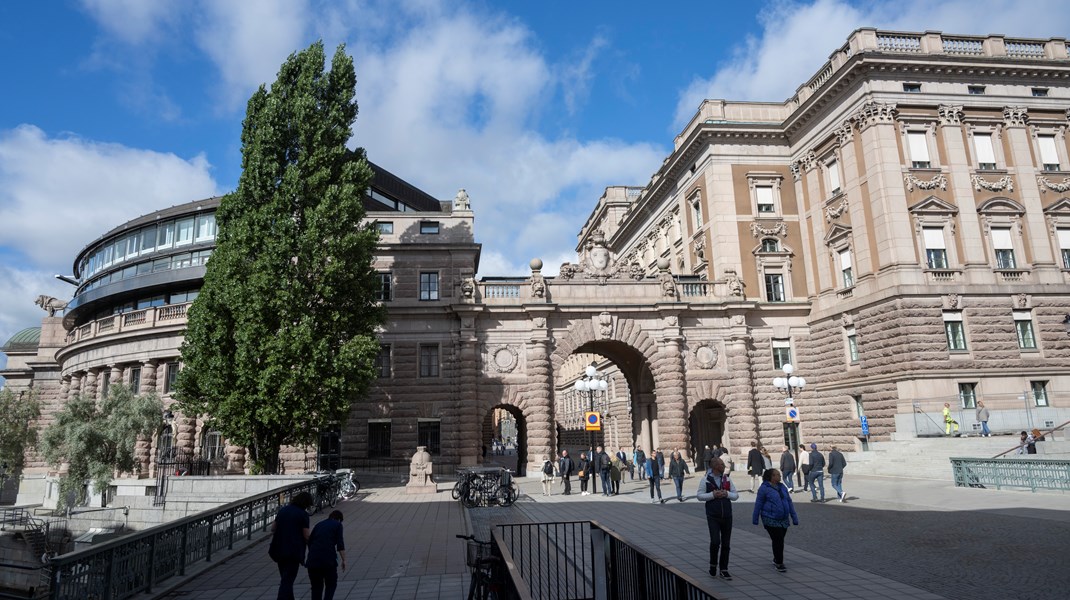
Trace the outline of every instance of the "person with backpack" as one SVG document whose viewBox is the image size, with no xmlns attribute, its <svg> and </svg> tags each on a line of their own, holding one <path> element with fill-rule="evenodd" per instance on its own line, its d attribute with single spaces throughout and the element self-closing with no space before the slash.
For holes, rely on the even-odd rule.
<svg viewBox="0 0 1070 600">
<path fill-rule="evenodd" d="M 541 470 L 542 476 L 541 480 L 544 496 L 548 497 L 552 495 L 552 486 L 554 478 L 554 465 L 547 454 L 543 456 L 544 462 Z"/>
<path fill-rule="evenodd" d="M 723 460 L 715 458 L 711 462 L 706 475 L 700 482 L 697 494 L 698 500 L 705 503 L 705 510 L 710 538 L 709 560 L 709 574 L 714 577 L 720 576 L 723 580 L 731 580 L 732 577 L 728 569 L 732 528 L 732 502 L 739 499 L 738 492 L 734 484 L 730 479 Z"/>
</svg>

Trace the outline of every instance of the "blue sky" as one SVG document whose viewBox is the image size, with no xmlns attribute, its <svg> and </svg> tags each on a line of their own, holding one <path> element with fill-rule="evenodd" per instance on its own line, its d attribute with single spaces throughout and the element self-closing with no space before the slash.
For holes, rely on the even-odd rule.
<svg viewBox="0 0 1070 600">
<path fill-rule="evenodd" d="M 0 3 L 0 51 L 5 57 L 0 122 L 0 342 L 43 316 L 31 303 L 40 292 L 68 299 L 73 288 L 52 279 L 53 273 L 70 273 L 73 257 L 85 244 L 128 219 L 163 207 L 232 190 L 240 173 L 239 135 L 246 100 L 258 84 L 271 82 L 286 55 L 322 38 L 331 50 L 343 41 L 356 62 L 360 111 L 352 144 L 366 147 L 370 158 L 438 198 L 447 199 L 466 187 L 476 213 L 476 234 L 483 247 L 480 275 L 524 274 L 530 258 L 541 257 L 551 272 L 572 256 L 578 229 L 607 184 L 643 185 L 672 148 L 672 140 L 703 98 L 783 101 L 859 26 L 1042 37 L 1066 35 L 1070 5 L 1054 1 L 950 0 L 938 3 L 910 0 L 855 3 L 839 0 L 747 2 L 519 2 L 403 0 L 257 0 L 67 0 L 54 2 Z"/>
</svg>

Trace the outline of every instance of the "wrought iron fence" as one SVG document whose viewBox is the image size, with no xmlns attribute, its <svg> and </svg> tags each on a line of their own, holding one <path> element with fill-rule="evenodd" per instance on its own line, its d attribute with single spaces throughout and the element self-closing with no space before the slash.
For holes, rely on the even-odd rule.
<svg viewBox="0 0 1070 600">
<path fill-rule="evenodd" d="M 1039 489 L 1070 491 L 1070 460 L 1025 459 L 1009 458 L 987 459 L 952 457 L 951 460 L 956 486 L 964 487 L 1027 488 L 1034 492 Z"/>
<path fill-rule="evenodd" d="M 153 506 L 161 506 L 166 505 L 167 481 L 170 476 L 210 476 L 213 462 L 203 458 L 196 458 L 188 454 L 176 454 L 173 447 L 170 451 L 161 454 L 156 463 L 156 485 Z"/>
<path fill-rule="evenodd" d="M 158 583 L 176 575 L 184 575 L 188 567 L 197 561 L 210 561 L 222 550 L 231 549 L 236 539 L 251 539 L 255 530 L 265 531 L 280 506 L 302 491 L 314 492 L 318 481 L 314 479 L 274 490 L 139 532 L 86 549 L 52 558 L 49 596 L 50 600 L 83 600 L 87 598 L 108 598 L 112 600 L 123 600 L 144 592 L 151 592 Z"/>
</svg>

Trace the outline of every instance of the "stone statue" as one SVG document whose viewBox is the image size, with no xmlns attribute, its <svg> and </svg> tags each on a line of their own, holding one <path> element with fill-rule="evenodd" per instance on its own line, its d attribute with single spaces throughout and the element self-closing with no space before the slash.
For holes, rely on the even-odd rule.
<svg viewBox="0 0 1070 600">
<path fill-rule="evenodd" d="M 544 278 L 538 274 L 533 274 L 532 278 L 531 287 L 533 297 L 540 298 L 545 298 L 546 287 Z"/>
<path fill-rule="evenodd" d="M 39 295 L 34 303 L 37 305 L 48 313 L 50 317 L 54 317 L 56 312 L 67 309 L 68 303 L 46 295 Z"/>
<path fill-rule="evenodd" d="M 667 297 L 676 298 L 676 285 L 674 280 L 672 274 L 667 271 L 662 271 L 658 276 L 658 280 L 661 288 L 662 296 Z"/>
<path fill-rule="evenodd" d="M 463 279 L 462 278 L 461 287 L 462 296 L 467 299 L 472 299 L 475 294 L 476 286 L 474 278 L 470 277 L 467 277 Z"/>
<path fill-rule="evenodd" d="M 406 494 L 437 493 L 437 485 L 432 479 L 432 465 L 431 456 L 427 451 L 425 446 L 418 446 L 416 452 L 411 459 L 410 468 L 410 478 L 406 488 Z"/>
<path fill-rule="evenodd" d="M 729 297 L 730 296 L 744 296 L 743 288 L 743 284 L 741 280 L 734 269 L 725 269 L 725 282 Z"/>
<path fill-rule="evenodd" d="M 461 211 L 471 211 L 470 199 L 466 191 L 463 187 L 458 192 L 454 200 L 454 209 Z"/>
</svg>

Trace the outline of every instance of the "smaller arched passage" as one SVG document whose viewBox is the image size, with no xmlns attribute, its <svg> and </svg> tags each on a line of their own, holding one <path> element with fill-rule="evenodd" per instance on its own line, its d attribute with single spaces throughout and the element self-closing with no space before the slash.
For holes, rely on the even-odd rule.
<svg viewBox="0 0 1070 600">
<path fill-rule="evenodd" d="M 716 445 L 725 445 L 726 434 L 727 412 L 725 405 L 716 400 L 706 399 L 697 403 L 692 410 L 689 417 L 691 446 L 692 456 L 702 457 L 704 448 L 708 444 L 712 449 Z"/>
<path fill-rule="evenodd" d="M 528 448 L 526 421 L 523 412 L 519 407 L 508 404 L 497 404 L 486 411 L 482 419 L 481 438 L 481 461 L 484 466 L 503 466 L 512 470 L 518 475 L 525 475 Z M 495 451 L 495 447 L 500 448 L 500 453 Z"/>
</svg>

